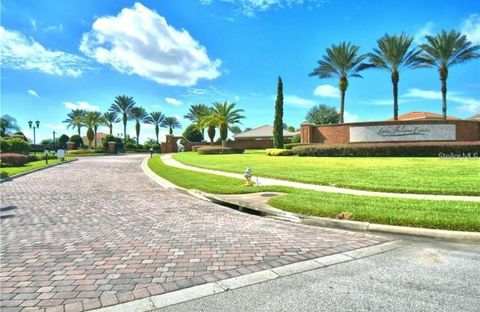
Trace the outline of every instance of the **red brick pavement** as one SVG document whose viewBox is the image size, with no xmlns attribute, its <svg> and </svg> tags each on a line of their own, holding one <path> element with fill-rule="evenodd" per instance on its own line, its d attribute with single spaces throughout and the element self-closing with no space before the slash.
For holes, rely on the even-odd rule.
<svg viewBox="0 0 480 312">
<path fill-rule="evenodd" d="M 171 190 L 164 190 L 144 175 L 139 166 L 142 158 L 137 156 L 88 157 L 79 161 L 27 175 L 1 185 L 1 244 L 0 287 L 2 311 L 83 311 L 116 304 L 210 282 L 380 243 L 387 240 L 377 236 L 325 229 L 270 220 L 246 214 L 198 200 Z"/>
</svg>

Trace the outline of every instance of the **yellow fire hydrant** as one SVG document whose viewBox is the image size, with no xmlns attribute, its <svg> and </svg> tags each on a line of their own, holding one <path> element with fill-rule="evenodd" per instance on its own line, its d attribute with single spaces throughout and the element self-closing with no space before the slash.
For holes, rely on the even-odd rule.
<svg viewBox="0 0 480 312">
<path fill-rule="evenodd" d="M 252 169 L 250 168 L 246 168 L 244 175 L 245 179 L 245 186 L 252 186 L 256 183 L 252 181 Z"/>
</svg>

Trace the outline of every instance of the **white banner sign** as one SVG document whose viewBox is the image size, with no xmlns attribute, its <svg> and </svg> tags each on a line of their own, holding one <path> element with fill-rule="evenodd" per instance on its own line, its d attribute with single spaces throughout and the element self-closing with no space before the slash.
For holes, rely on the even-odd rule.
<svg viewBox="0 0 480 312">
<path fill-rule="evenodd" d="M 408 125 L 392 125 L 370 126 L 350 126 L 350 142 L 373 142 L 396 141 L 431 141 L 456 140 L 456 128 L 455 124 L 412 124 Z"/>
</svg>

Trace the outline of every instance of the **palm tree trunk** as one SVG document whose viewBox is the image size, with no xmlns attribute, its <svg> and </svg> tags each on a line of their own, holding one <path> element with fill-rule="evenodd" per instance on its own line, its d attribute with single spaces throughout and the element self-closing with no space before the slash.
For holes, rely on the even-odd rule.
<svg viewBox="0 0 480 312">
<path fill-rule="evenodd" d="M 211 125 L 209 125 L 208 128 L 207 133 L 210 139 L 210 145 L 213 146 L 214 146 L 215 129 L 215 127 Z"/>
<path fill-rule="evenodd" d="M 114 135 L 112 134 L 113 132 L 113 126 L 111 123 L 109 126 L 109 131 L 110 135 Z"/>
<path fill-rule="evenodd" d="M 123 116 L 124 135 L 124 147 L 126 151 L 127 141 L 126 131 L 127 121 L 127 116 L 125 113 Z"/>
<path fill-rule="evenodd" d="M 79 124 L 77 127 L 78 135 L 81 136 L 81 127 Z"/>
<path fill-rule="evenodd" d="M 393 86 L 393 94 L 394 100 L 393 111 L 394 109 L 393 116 L 394 120 L 398 120 L 398 91 L 399 73 L 397 72 L 393 72 L 391 76 L 391 78 Z"/>
<path fill-rule="evenodd" d="M 155 127 L 156 137 L 156 141 L 158 145 L 159 143 L 159 128 L 158 123 Z"/>
<path fill-rule="evenodd" d="M 140 124 L 137 120 L 136 127 L 136 134 L 137 138 L 136 139 L 137 143 L 137 147 L 139 145 L 139 141 L 140 129 Z"/>
<path fill-rule="evenodd" d="M 340 111 L 339 113 L 340 117 L 339 122 L 341 125 L 344 121 L 344 110 L 345 94 L 345 90 L 340 90 Z"/>
<path fill-rule="evenodd" d="M 442 101 L 442 109 L 443 119 L 446 120 L 447 118 L 447 102 L 446 98 L 447 92 L 447 85 L 446 78 L 442 79 L 441 78 L 441 83 Z"/>
<path fill-rule="evenodd" d="M 94 146 L 96 150 L 97 147 L 97 126 L 95 126 L 94 129 Z"/>
</svg>

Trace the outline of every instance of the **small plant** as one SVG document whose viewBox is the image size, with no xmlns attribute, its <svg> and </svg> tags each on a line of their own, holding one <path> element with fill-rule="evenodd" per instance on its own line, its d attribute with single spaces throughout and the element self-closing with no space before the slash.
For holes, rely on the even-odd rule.
<svg viewBox="0 0 480 312">
<path fill-rule="evenodd" d="M 22 166 L 28 163 L 28 158 L 26 155 L 15 153 L 4 153 L 0 154 L 0 165 Z"/>
<path fill-rule="evenodd" d="M 278 149 L 272 148 L 274 149 L 265 149 L 267 150 L 265 152 L 267 156 L 289 156 L 293 155 L 293 151 L 290 149 Z"/>
<path fill-rule="evenodd" d="M 221 146 L 211 146 L 207 147 L 202 147 L 197 149 L 197 153 L 201 155 L 212 154 L 239 154 L 244 153 L 244 149 L 242 148 L 221 147 Z"/>
<path fill-rule="evenodd" d="M 338 219 L 341 219 L 348 220 L 352 218 L 352 213 L 347 211 L 343 211 L 345 212 L 341 212 L 336 215 L 337 220 Z"/>
</svg>

